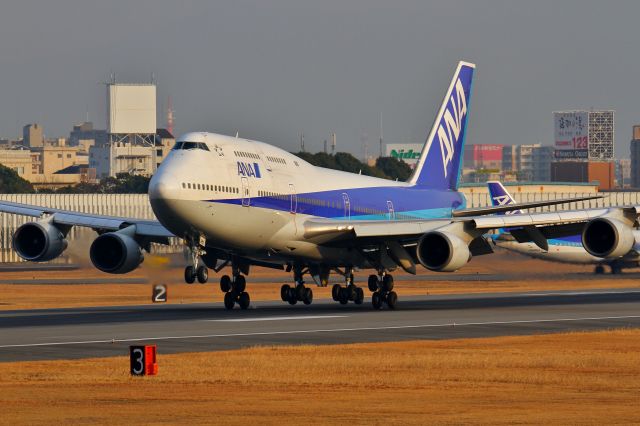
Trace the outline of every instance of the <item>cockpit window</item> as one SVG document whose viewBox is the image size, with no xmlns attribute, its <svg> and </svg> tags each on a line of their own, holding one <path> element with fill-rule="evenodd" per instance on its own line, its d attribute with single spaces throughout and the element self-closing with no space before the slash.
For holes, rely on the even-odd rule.
<svg viewBox="0 0 640 426">
<path fill-rule="evenodd" d="M 173 150 L 186 150 L 199 149 L 207 151 L 210 151 L 206 143 L 190 142 L 178 142 L 174 145 Z"/>
</svg>

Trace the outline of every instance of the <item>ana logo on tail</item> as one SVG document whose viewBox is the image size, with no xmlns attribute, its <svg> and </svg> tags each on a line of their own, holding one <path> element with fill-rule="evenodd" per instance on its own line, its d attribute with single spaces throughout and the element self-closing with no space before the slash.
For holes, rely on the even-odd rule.
<svg viewBox="0 0 640 426">
<path fill-rule="evenodd" d="M 501 206 L 511 204 L 512 199 L 508 196 L 510 195 L 501 195 L 499 196 L 492 197 L 494 198 L 492 199 L 498 203 L 493 203 L 494 205 Z"/>
<path fill-rule="evenodd" d="M 447 177 L 447 169 L 449 164 L 452 160 L 455 152 L 455 145 L 462 129 L 462 121 L 467 112 L 467 102 L 463 86 L 459 78 L 455 85 L 455 100 L 452 93 L 449 103 L 443 117 L 444 123 L 446 126 L 446 132 L 441 120 L 438 130 L 438 138 L 439 138 L 445 177 Z"/>
</svg>

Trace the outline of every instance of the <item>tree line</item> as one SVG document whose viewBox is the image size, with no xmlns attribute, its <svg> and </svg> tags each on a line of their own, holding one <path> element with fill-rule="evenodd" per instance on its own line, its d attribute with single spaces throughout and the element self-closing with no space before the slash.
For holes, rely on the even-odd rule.
<svg viewBox="0 0 640 426">
<path fill-rule="evenodd" d="M 150 179 L 148 177 L 126 174 L 120 174 L 115 177 L 102 178 L 98 183 L 80 183 L 76 185 L 63 187 L 56 189 L 35 189 L 31 183 L 21 177 L 12 169 L 0 165 L 0 193 L 58 193 L 69 194 L 102 193 L 108 194 L 121 193 L 147 193 Z M 377 159 L 375 165 L 371 166 L 362 162 L 349 153 L 339 152 L 334 155 L 321 152 L 313 154 L 306 152 L 299 152 L 294 154 L 316 166 L 393 180 L 406 181 L 409 177 L 412 170 L 407 164 L 395 158 L 389 157 L 381 157 Z"/>
</svg>

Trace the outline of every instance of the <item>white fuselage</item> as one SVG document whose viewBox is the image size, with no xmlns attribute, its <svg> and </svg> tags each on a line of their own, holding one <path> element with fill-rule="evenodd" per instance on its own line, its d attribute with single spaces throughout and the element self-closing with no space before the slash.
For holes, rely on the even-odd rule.
<svg viewBox="0 0 640 426">
<path fill-rule="evenodd" d="M 303 203 L 344 213 L 337 216 L 349 217 L 355 215 L 347 192 L 310 199 L 302 194 L 329 192 L 342 188 L 391 187 L 408 187 L 409 184 L 316 167 L 285 151 L 265 143 L 206 133 L 189 133 L 178 139 L 177 146 L 183 141 L 207 145 L 172 150 L 151 180 L 149 191 L 151 204 L 159 221 L 174 234 L 180 237 L 206 239 L 206 245 L 261 259 L 278 259 L 302 258 L 315 261 L 361 264 L 363 260 L 359 253 L 342 248 L 327 249 L 302 239 L 303 223 L 310 215 L 298 212 Z M 279 209 L 257 208 L 254 203 L 258 198 L 279 204 Z M 377 210 L 369 212 L 386 218 L 388 207 L 384 199 Z M 282 208 L 283 204 L 291 208 Z"/>
</svg>

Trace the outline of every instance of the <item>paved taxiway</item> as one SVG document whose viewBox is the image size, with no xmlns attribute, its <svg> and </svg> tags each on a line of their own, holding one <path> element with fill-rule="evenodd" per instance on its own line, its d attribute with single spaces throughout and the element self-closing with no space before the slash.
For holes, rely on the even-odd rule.
<svg viewBox="0 0 640 426">
<path fill-rule="evenodd" d="M 66 309 L 8 311 L 0 312 L 0 361 L 74 358 L 125 355 L 130 344 L 157 343 L 160 353 L 223 350 L 256 345 L 349 343 L 417 339 L 442 339 L 527 334 L 626 327 L 640 327 L 640 288 L 609 290 L 569 291 L 402 297 L 396 310 L 373 311 L 368 303 L 358 306 L 351 304 L 343 306 L 328 300 L 316 300 L 312 306 L 290 306 L 280 302 L 254 302 L 252 309 L 227 311 L 219 304 L 160 305 Z"/>
</svg>

